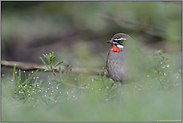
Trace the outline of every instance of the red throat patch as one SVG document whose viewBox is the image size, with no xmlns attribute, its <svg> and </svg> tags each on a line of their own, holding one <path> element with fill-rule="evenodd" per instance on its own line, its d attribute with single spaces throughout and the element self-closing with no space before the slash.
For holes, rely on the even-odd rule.
<svg viewBox="0 0 183 123">
<path fill-rule="evenodd" d="M 112 46 L 112 51 L 115 52 L 121 52 L 121 49 L 117 48 L 113 43 Z"/>
</svg>

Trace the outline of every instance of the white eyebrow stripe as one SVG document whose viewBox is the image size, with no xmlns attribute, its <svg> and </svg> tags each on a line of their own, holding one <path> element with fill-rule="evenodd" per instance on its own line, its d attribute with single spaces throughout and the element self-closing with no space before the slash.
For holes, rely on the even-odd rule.
<svg viewBox="0 0 183 123">
<path fill-rule="evenodd" d="M 126 40 L 126 38 L 120 38 L 118 39 L 113 39 L 117 41 L 120 40 Z"/>
<path fill-rule="evenodd" d="M 117 45 L 118 48 L 123 49 L 124 47 L 125 46 L 119 45 Z"/>
<path fill-rule="evenodd" d="M 117 42 L 113 42 L 113 44 L 119 44 Z"/>
</svg>

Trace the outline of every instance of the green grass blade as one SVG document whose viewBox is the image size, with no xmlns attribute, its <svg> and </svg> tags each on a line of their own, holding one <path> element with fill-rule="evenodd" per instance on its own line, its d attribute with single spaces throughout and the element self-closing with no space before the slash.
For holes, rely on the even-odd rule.
<svg viewBox="0 0 183 123">
<path fill-rule="evenodd" d="M 15 81 L 15 74 L 16 66 L 14 66 L 13 73 L 13 81 Z"/>
<path fill-rule="evenodd" d="M 14 66 L 13 72 L 13 76 L 14 88 L 16 87 L 15 80 L 15 76 L 16 66 Z"/>
<path fill-rule="evenodd" d="M 25 85 L 35 74 L 40 70 L 38 68 L 26 81 L 21 84 L 21 85 Z"/>
<path fill-rule="evenodd" d="M 61 79 L 62 77 L 62 73 L 61 66 L 59 66 L 59 73 Z"/>
<path fill-rule="evenodd" d="M 17 83 L 17 88 L 20 84 L 21 76 L 21 71 L 19 71 L 19 75 Z"/>
<path fill-rule="evenodd" d="M 107 62 L 105 58 L 102 54 L 100 54 L 105 62 L 106 63 Z"/>
<path fill-rule="evenodd" d="M 34 68 L 41 69 L 45 70 L 45 68 L 41 67 L 36 67 Z"/>
</svg>

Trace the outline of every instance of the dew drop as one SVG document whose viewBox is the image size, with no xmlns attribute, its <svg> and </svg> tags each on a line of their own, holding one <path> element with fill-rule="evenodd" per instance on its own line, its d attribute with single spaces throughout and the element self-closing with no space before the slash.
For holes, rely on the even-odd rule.
<svg viewBox="0 0 183 123">
<path fill-rule="evenodd" d="M 146 76 L 149 77 L 149 75 Z"/>
<path fill-rule="evenodd" d="M 25 93 L 23 91 L 19 91 L 19 93 Z"/>
<path fill-rule="evenodd" d="M 169 65 L 168 63 L 167 67 L 171 66 Z"/>
<path fill-rule="evenodd" d="M 51 84 L 51 82 L 48 83 Z"/>
</svg>

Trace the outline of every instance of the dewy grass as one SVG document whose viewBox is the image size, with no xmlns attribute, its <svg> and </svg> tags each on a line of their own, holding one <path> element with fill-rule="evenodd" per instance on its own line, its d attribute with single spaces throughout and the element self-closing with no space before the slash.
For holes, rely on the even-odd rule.
<svg viewBox="0 0 183 123">
<path fill-rule="evenodd" d="M 20 79 L 23 74 L 20 74 L 20 70 L 17 74 L 14 66 L 12 79 L 2 77 L 2 114 L 1 121 L 7 121 L 11 122 L 14 121 L 18 122 L 23 121 L 41 122 L 42 121 L 46 122 L 57 121 L 57 122 L 64 121 L 130 121 L 138 122 L 147 121 L 181 121 L 181 77 L 182 71 L 173 69 L 175 67 L 171 62 L 171 57 L 167 54 L 165 54 L 161 51 L 156 51 L 156 57 L 151 56 L 149 57 L 144 57 L 145 67 L 144 71 L 138 71 L 144 73 L 143 79 L 141 79 L 136 82 L 132 82 L 124 85 L 124 90 L 121 105 L 119 102 L 121 88 L 120 83 L 114 83 L 111 79 L 106 77 L 106 75 L 102 76 L 101 74 L 97 77 L 92 79 L 88 78 L 84 75 L 79 75 L 72 83 L 76 82 L 73 87 L 69 85 L 67 89 L 67 84 L 63 86 L 63 82 L 68 83 L 69 73 L 70 68 L 63 74 L 60 67 L 59 77 L 62 81 L 51 78 L 51 80 L 43 80 L 38 76 L 38 71 L 34 72 L 24 81 Z M 59 67 L 62 64 L 61 59 L 56 63 Z M 55 67 L 46 67 L 53 72 Z M 54 53 L 50 54 L 51 58 L 54 58 Z M 52 63 L 50 59 L 47 56 L 47 60 Z"/>
</svg>

